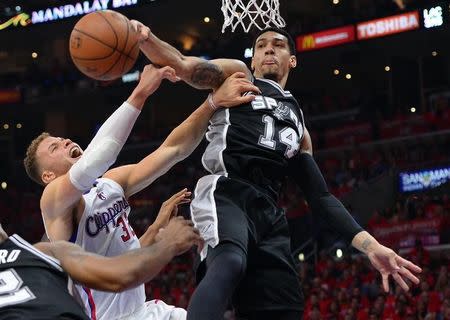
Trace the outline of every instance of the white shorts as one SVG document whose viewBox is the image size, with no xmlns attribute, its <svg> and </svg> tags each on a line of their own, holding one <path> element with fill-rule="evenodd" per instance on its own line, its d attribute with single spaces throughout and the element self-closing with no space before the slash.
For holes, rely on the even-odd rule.
<svg viewBox="0 0 450 320">
<path fill-rule="evenodd" d="M 153 300 L 145 302 L 145 305 L 140 308 L 131 314 L 124 317 L 119 318 L 118 320 L 185 320 L 187 314 L 186 310 L 169 305 L 160 300 Z"/>
</svg>

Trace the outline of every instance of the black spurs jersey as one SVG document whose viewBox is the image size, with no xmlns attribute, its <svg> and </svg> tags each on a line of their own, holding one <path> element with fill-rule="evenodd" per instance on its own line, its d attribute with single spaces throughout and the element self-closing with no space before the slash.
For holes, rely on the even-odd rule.
<svg viewBox="0 0 450 320">
<path fill-rule="evenodd" d="M 44 254 L 16 234 L 0 244 L 0 320 L 40 320 L 67 319 L 88 320 L 81 307 L 68 292 L 67 285 L 67 276 L 63 271 L 57 260 Z"/>
<path fill-rule="evenodd" d="M 250 103 L 234 108 L 221 109 L 212 116 L 206 137 L 209 143 L 203 155 L 202 162 L 204 166 L 210 173 L 224 175 L 228 177 L 247 180 L 266 189 L 274 196 L 278 196 L 278 189 L 281 181 L 286 174 L 289 159 L 299 151 L 304 132 L 304 118 L 298 103 L 289 91 L 284 91 L 279 84 L 274 81 L 266 79 L 254 79 L 254 84 L 260 88 L 262 94 L 256 96 L 255 100 Z"/>
</svg>

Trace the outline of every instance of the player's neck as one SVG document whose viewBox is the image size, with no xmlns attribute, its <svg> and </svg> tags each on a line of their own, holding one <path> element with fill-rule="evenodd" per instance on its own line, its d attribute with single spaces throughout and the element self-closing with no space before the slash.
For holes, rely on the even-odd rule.
<svg viewBox="0 0 450 320">
<path fill-rule="evenodd" d="M 285 86 L 287 82 L 288 75 L 283 76 L 281 79 L 273 78 L 274 77 L 269 77 L 261 75 L 259 75 L 255 73 L 254 76 L 255 78 L 259 78 L 264 79 L 271 80 L 279 84 L 279 85 L 284 91 Z"/>
</svg>

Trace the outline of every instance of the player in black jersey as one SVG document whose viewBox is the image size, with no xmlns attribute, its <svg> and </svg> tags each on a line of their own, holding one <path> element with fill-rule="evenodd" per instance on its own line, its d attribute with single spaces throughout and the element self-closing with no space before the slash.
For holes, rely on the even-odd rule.
<svg viewBox="0 0 450 320">
<path fill-rule="evenodd" d="M 397 255 L 394 251 L 380 244 L 357 224 L 340 202 L 329 193 L 325 181 L 312 156 L 312 146 L 311 139 L 305 126 L 302 112 L 296 100 L 289 92 L 284 90 L 290 70 L 296 67 L 297 62 L 294 42 L 288 33 L 281 29 L 271 28 L 262 31 L 256 36 L 253 46 L 252 73 L 241 60 L 219 59 L 208 61 L 195 57 L 186 57 L 173 47 L 157 38 L 148 27 L 137 21 L 132 21 L 133 26 L 141 33 L 141 49 L 154 64 L 174 67 L 179 77 L 194 87 L 201 89 L 215 89 L 233 72 L 243 72 L 262 92 L 252 102 L 232 110 L 220 109 L 211 117 L 209 130 L 206 135 L 209 144 L 202 158 L 203 165 L 211 173 L 199 180 L 191 207 L 193 220 L 207 244 L 200 257 L 206 262 L 206 272 L 193 295 L 188 308 L 188 319 L 199 320 L 220 319 L 231 297 L 239 318 L 246 319 L 255 319 L 299 320 L 302 314 L 303 302 L 300 284 L 291 254 L 289 232 L 285 215 L 276 205 L 282 179 L 287 175 L 295 179 L 305 193 L 308 202 L 314 213 L 324 219 L 358 249 L 367 255 L 374 267 L 381 273 L 384 289 L 388 292 L 388 276 L 392 277 L 403 289 L 408 290 L 405 278 L 417 284 L 418 279 L 413 273 L 422 271 L 419 267 Z"/>
<path fill-rule="evenodd" d="M 60 241 L 49 243 L 38 243 L 33 246 L 17 235 L 8 236 L 0 225 L 0 320 L 85 320 L 89 319 L 80 305 L 70 294 L 68 290 L 68 275 L 74 281 L 99 290 L 119 292 L 134 287 L 151 279 L 175 256 L 184 253 L 200 240 L 198 232 L 188 220 L 178 217 L 172 219 L 164 230 L 159 233 L 159 240 L 154 245 L 128 252 L 120 256 L 112 257 L 105 257 L 87 252 L 77 245 L 64 241 Z"/>
</svg>

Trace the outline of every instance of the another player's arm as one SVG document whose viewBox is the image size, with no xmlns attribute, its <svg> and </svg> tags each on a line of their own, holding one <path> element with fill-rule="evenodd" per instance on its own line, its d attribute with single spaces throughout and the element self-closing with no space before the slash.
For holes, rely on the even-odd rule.
<svg viewBox="0 0 450 320">
<path fill-rule="evenodd" d="M 160 235 L 161 239 L 152 246 L 130 251 L 122 255 L 114 257 L 106 257 L 87 252 L 77 245 L 64 241 L 59 241 L 51 243 L 39 243 L 34 246 L 47 254 L 52 256 L 59 260 L 63 268 L 74 281 L 91 288 L 106 291 L 120 292 L 134 287 L 150 280 L 158 274 L 165 265 L 174 257 L 187 251 L 194 245 L 201 245 L 202 241 L 197 230 L 192 227 L 192 223 L 182 218 L 175 218 Z"/>
<path fill-rule="evenodd" d="M 173 165 L 189 156 L 201 141 L 206 130 L 211 116 L 215 112 L 206 100 L 191 115 L 172 131 L 159 148 L 136 164 L 119 167 L 108 171 L 104 176 L 118 182 L 123 188 L 127 197 L 131 196 L 146 187 L 157 178 L 167 172 Z M 242 96 L 246 91 L 259 92 L 258 88 L 248 81 L 243 73 L 237 73 L 229 77 L 219 89 L 213 94 L 214 104 L 221 106 L 231 107 L 250 102 L 254 99 L 253 95 Z"/>
<path fill-rule="evenodd" d="M 70 236 L 72 231 L 67 227 L 72 225 L 74 207 L 81 199 L 82 194 L 91 187 L 97 177 L 101 176 L 114 162 L 123 145 L 126 141 L 137 118 L 147 98 L 157 89 L 164 78 L 173 81 L 177 80 L 174 70 L 169 67 L 158 69 L 150 65 L 144 68 L 140 81 L 125 103 L 116 110 L 103 124 L 81 157 L 70 169 L 67 173 L 51 181 L 44 190 L 40 203 L 48 235 L 51 240 L 67 240 Z"/>
<path fill-rule="evenodd" d="M 223 59 L 207 60 L 191 56 L 185 56 L 174 47 L 160 39 L 151 32 L 149 28 L 136 20 L 131 20 L 132 24 L 140 33 L 141 38 L 140 47 L 141 51 L 155 64 L 163 66 L 169 66 L 173 67 L 180 78 L 190 85 L 198 89 L 215 89 L 219 87 L 226 78 L 236 72 L 244 72 L 249 80 L 253 76 L 243 61 L 231 59 Z"/>
</svg>

